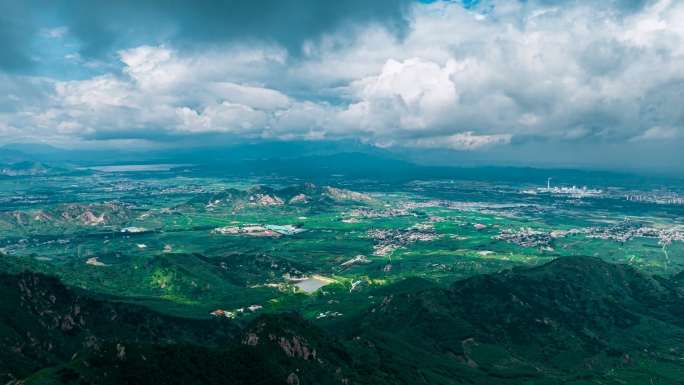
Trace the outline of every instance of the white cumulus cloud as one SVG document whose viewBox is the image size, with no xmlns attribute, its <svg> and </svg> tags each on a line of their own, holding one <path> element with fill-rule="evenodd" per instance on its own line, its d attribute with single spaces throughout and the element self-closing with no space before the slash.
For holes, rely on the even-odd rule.
<svg viewBox="0 0 684 385">
<path fill-rule="evenodd" d="M 341 30 L 305 42 L 300 56 L 291 57 L 288 50 L 267 39 L 183 49 L 172 41 L 131 47 L 110 54 L 119 61 L 119 67 L 101 66 L 99 74 L 58 81 L 44 77 L 22 78 L 0 77 L 0 89 L 12 97 L 0 97 L 0 141 L 39 137 L 56 140 L 125 140 L 138 137 L 153 141 L 160 136 L 218 134 L 237 138 L 300 139 L 311 140 L 355 138 L 377 145 L 474 150 L 495 146 L 513 147 L 522 143 L 553 143 L 558 146 L 638 144 L 660 140 L 682 141 L 684 92 L 684 1 L 658 0 L 640 8 L 627 9 L 617 2 L 515 2 L 488 0 L 467 9 L 455 2 L 416 3 L 407 15 L 410 28 L 400 37 L 378 23 Z M 45 34 L 57 37 L 69 31 L 66 27 Z M 75 51 L 70 61 L 87 66 Z M 20 82 L 24 91 L 16 91 Z"/>
</svg>

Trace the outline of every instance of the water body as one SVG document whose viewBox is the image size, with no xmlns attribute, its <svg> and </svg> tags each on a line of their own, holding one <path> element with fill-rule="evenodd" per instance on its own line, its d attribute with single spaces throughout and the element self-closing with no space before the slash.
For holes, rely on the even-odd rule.
<svg viewBox="0 0 684 385">
<path fill-rule="evenodd" d="M 307 279 L 296 284 L 295 286 L 297 286 L 303 290 L 309 293 L 313 293 L 314 292 L 320 288 L 327 285 L 329 283 L 316 279 Z"/>
<path fill-rule="evenodd" d="M 147 165 L 124 165 L 102 166 L 82 168 L 83 169 L 88 169 L 106 172 L 131 172 L 154 171 L 167 171 L 173 168 L 187 166 L 192 166 L 189 164 L 151 164 Z"/>
</svg>

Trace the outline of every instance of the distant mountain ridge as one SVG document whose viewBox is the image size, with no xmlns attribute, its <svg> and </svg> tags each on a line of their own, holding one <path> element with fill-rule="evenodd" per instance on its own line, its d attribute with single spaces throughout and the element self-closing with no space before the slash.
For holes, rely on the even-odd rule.
<svg viewBox="0 0 684 385">
<path fill-rule="evenodd" d="M 50 166 L 39 162 L 24 161 L 20 162 L 8 164 L 0 164 L 0 173 L 7 175 L 27 175 L 46 174 L 54 168 Z"/>
<path fill-rule="evenodd" d="M 624 171 L 599 171 L 582 168 L 545 168 L 547 164 L 540 164 L 538 169 L 527 166 L 487 166 L 483 159 L 477 162 L 467 162 L 465 153 L 463 162 L 458 162 L 459 157 L 455 155 L 453 164 L 432 165 L 414 162 L 416 158 L 401 152 L 391 151 L 355 142 L 346 141 L 321 143 L 305 142 L 273 142 L 164 149 L 131 150 L 113 149 L 63 149 L 40 143 L 13 143 L 0 147 L 0 162 L 13 163 L 26 161 L 46 163 L 54 165 L 75 164 L 86 167 L 111 165 L 169 163 L 199 165 L 203 172 L 240 175 L 276 173 L 311 180 L 331 179 L 331 175 L 344 175 L 349 178 L 370 178 L 379 180 L 400 181 L 445 179 L 501 181 L 543 184 L 551 176 L 556 182 L 570 185 L 597 184 L 643 186 L 644 179 L 657 186 L 681 181 L 680 173 L 658 176 L 653 172 L 633 175 Z"/>
<path fill-rule="evenodd" d="M 15 150 L 20 151 L 26 154 L 52 154 L 62 152 L 67 152 L 70 150 L 67 150 L 55 147 L 48 144 L 38 143 L 12 143 L 3 145 L 0 149 L 7 150 Z"/>
</svg>

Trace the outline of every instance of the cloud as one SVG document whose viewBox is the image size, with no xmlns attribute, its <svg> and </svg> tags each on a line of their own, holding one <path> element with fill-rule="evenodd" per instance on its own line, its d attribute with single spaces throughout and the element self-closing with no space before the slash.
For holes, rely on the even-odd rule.
<svg viewBox="0 0 684 385">
<path fill-rule="evenodd" d="M 588 148 L 632 148 L 661 140 L 682 143 L 684 92 L 684 3 L 670 0 L 618 2 L 503 1 L 485 0 L 465 6 L 456 2 L 411 3 L 390 1 L 337 3 L 273 1 L 250 7 L 234 1 L 192 4 L 175 0 L 162 4 L 149 1 L 108 3 L 99 9 L 89 2 L 72 14 L 61 14 L 62 26 L 51 41 L 70 49 L 58 57 L 83 70 L 82 75 L 57 81 L 33 74 L 21 76 L 6 74 L 0 85 L 15 97 L 0 97 L 0 124 L 17 132 L 59 140 L 121 140 L 141 138 L 152 141 L 169 141 L 175 138 L 222 136 L 235 140 L 318 140 L 352 138 L 378 146 L 480 150 L 495 147 L 528 151 L 531 146 L 568 146 L 568 154 Z M 26 25 L 0 29 L 0 42 L 47 32 L 55 26 Z M 21 50 L 1 68 L 15 68 L 32 56 L 29 49 L 11 44 L 9 49 Z M 78 40 L 72 46 L 60 41 L 74 36 Z"/>
<path fill-rule="evenodd" d="M 450 76 L 456 71 L 457 63 L 450 59 L 443 68 L 436 63 L 418 58 L 412 58 L 401 62 L 391 59 L 386 62 L 379 75 L 367 77 L 351 83 L 350 87 L 355 97 L 362 100 L 350 106 L 349 111 L 357 115 L 359 127 L 372 132 L 427 129 L 440 124 L 440 116 L 459 102 L 455 84 L 451 80 Z"/>
<path fill-rule="evenodd" d="M 28 48 L 32 36 L 37 33 L 34 19 L 31 15 L 30 6 L 24 2 L 17 2 L 9 0 L 0 0 L 0 6 L 1 11 L 0 14 L 0 47 L 2 47 L 2 55 L 0 55 L 0 70 L 11 72 L 20 71 L 25 68 L 30 67 L 32 63 L 30 59 L 31 53 Z"/>
<path fill-rule="evenodd" d="M 660 141 L 670 139 L 676 137 L 679 130 L 675 127 L 666 128 L 658 126 L 647 129 L 643 134 L 630 138 L 630 142 L 651 141 Z"/>
<path fill-rule="evenodd" d="M 48 28 L 42 28 L 40 31 L 41 35 L 45 37 L 52 38 L 60 38 L 65 35 L 68 31 L 68 28 L 64 26 L 60 26 L 62 27 Z"/>
<path fill-rule="evenodd" d="M 489 135 L 475 135 L 471 132 L 466 132 L 447 136 L 442 136 L 413 140 L 408 142 L 407 146 L 411 147 L 434 148 L 446 148 L 460 150 L 475 150 L 483 147 L 510 144 L 511 134 Z"/>
<path fill-rule="evenodd" d="M 210 53 L 200 58 L 194 57 L 180 58 L 175 51 L 164 46 L 155 47 L 143 46 L 128 50 L 122 50 L 118 54 L 124 66 L 120 74 L 108 73 L 87 79 L 53 83 L 54 91 L 44 103 L 43 110 L 33 117 L 36 126 L 60 135 L 70 135 L 84 139 L 125 139 L 132 135 L 137 138 L 141 136 L 140 131 L 149 131 L 154 134 L 148 136 L 206 133 L 231 133 L 245 137 L 260 137 L 272 135 L 268 124 L 276 118 L 276 112 L 287 115 L 288 109 L 299 105 L 287 96 L 275 90 L 253 85 L 236 84 L 229 81 L 236 74 L 230 71 L 230 64 L 248 67 L 247 72 L 256 70 L 269 54 L 252 52 L 244 56 L 227 53 Z"/>
<path fill-rule="evenodd" d="M 67 26 L 70 34 L 77 38 L 81 47 L 81 55 L 87 60 L 104 60 L 110 53 L 135 44 L 157 44 L 170 40 L 183 49 L 193 51 L 199 48 L 227 42 L 264 41 L 282 46 L 295 55 L 300 54 L 303 42 L 319 39 L 323 35 L 339 32 L 346 32 L 356 27 L 372 23 L 384 24 L 399 34 L 409 26 L 403 15 L 411 0 L 377 0 L 370 2 L 362 0 L 348 0 L 340 2 L 324 2 L 313 0 L 264 0 L 256 2 L 246 2 L 239 0 L 200 0 L 196 1 L 178 0 L 123 0 L 111 2 L 94 2 L 86 0 L 76 0 L 65 3 L 43 0 L 29 0 L 18 3 L 13 1 L 2 0 L 3 12 L 9 20 L 23 20 L 16 25 L 2 24 L 11 34 L 30 37 L 40 35 L 39 29 L 20 27 L 24 20 L 44 18 Z M 14 48 L 22 46 L 8 41 Z"/>
</svg>

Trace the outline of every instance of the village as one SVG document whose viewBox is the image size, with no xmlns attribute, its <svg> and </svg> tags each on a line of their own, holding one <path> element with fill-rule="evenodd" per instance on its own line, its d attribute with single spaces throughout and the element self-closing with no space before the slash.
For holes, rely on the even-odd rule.
<svg viewBox="0 0 684 385">
<path fill-rule="evenodd" d="M 368 229 L 366 237 L 375 239 L 377 243 L 373 247 L 375 250 L 373 255 L 380 256 L 391 256 L 394 251 L 400 248 L 403 248 L 418 241 L 432 241 L 440 237 L 436 232 L 432 223 L 425 223 L 421 224 L 417 224 L 406 229 L 380 229 L 376 228 Z"/>
<path fill-rule="evenodd" d="M 578 234 L 585 234 L 587 238 L 596 238 L 606 240 L 611 240 L 617 242 L 624 242 L 636 238 L 659 238 L 659 244 L 667 245 L 676 242 L 684 242 L 684 226 L 680 225 L 666 228 L 660 228 L 644 227 L 639 224 L 628 221 L 618 223 L 608 226 L 599 226 L 565 231 L 557 230 L 550 234 L 555 237 L 563 237 Z"/>
<path fill-rule="evenodd" d="M 528 227 L 521 227 L 518 231 L 507 229 L 502 230 L 499 235 L 492 237 L 494 239 L 501 240 L 510 243 L 514 243 L 523 247 L 536 248 L 542 248 L 549 251 L 553 251 L 551 245 L 553 238 L 551 235 L 540 231 L 535 231 Z"/>
<path fill-rule="evenodd" d="M 655 238 L 659 239 L 659 244 L 664 245 L 671 244 L 674 242 L 684 242 L 684 226 L 680 225 L 667 228 L 660 228 L 644 227 L 636 223 L 626 221 L 608 226 L 597 226 L 577 229 L 565 230 L 554 230 L 548 233 L 542 231 L 538 231 L 523 227 L 518 231 L 507 229 L 502 230 L 500 234 L 491 238 L 511 243 L 514 243 L 524 247 L 529 247 L 540 248 L 552 251 L 553 238 L 563 238 L 576 235 L 584 235 L 588 238 L 592 238 L 606 240 L 610 240 L 616 242 L 625 242 L 637 238 Z"/>
<path fill-rule="evenodd" d="M 353 217 L 372 218 L 382 218 L 413 215 L 406 210 L 402 209 L 397 209 L 389 208 L 384 210 L 368 209 L 353 209 L 347 212 L 343 212 L 342 215 Z"/>
</svg>

